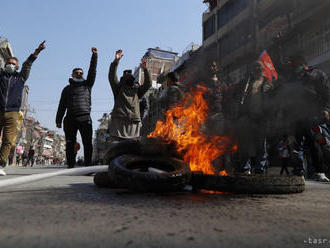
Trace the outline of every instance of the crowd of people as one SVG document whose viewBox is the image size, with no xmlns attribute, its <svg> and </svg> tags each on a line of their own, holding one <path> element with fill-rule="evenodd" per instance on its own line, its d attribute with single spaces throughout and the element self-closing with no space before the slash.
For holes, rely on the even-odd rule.
<svg viewBox="0 0 330 248">
<path fill-rule="evenodd" d="M 217 62 L 205 63 L 199 68 L 193 77 L 194 81 L 205 85 L 207 89 L 205 95 L 209 108 L 205 131 L 206 135 L 229 136 L 238 146 L 238 152 L 230 159 L 237 173 L 252 174 L 264 174 L 268 165 L 277 161 L 282 165 L 281 174 L 306 175 L 306 170 L 313 172 L 316 179 L 322 181 L 330 181 L 325 174 L 329 168 L 330 150 L 330 84 L 327 74 L 317 68 L 308 66 L 303 56 L 297 55 L 290 57 L 278 67 L 279 78 L 271 82 L 264 74 L 265 64 L 260 61 L 251 62 L 246 78 L 235 85 L 223 73 Z M 148 133 L 142 126 L 151 126 L 147 118 L 157 102 L 159 119 L 164 118 L 165 111 L 179 103 L 187 89 L 187 82 L 179 80 L 175 72 L 168 73 L 161 88 L 148 97 L 145 96 L 151 87 L 150 75 L 147 69 L 147 60 L 143 57 L 140 66 L 144 73 L 144 83 L 138 82 L 130 70 L 125 70 L 119 81 L 117 77 L 117 67 L 123 56 L 123 50 L 117 50 L 113 61 L 110 65 L 108 78 L 114 97 L 114 104 L 109 125 L 110 142 L 119 142 L 125 139 L 135 139 Z M 64 129 L 66 144 L 66 160 L 68 168 L 72 168 L 76 165 L 77 146 L 76 135 L 80 132 L 84 149 L 84 166 L 91 166 L 93 147 L 92 142 L 91 93 L 95 81 L 98 53 L 97 48 L 93 47 L 90 65 L 86 79 L 82 68 L 74 68 L 68 84 L 62 91 L 56 117 L 56 127 Z M 18 115 L 21 102 L 23 85 L 28 78 L 33 61 L 45 47 L 45 42 L 42 42 L 23 64 L 22 70 L 18 72 L 18 58 L 8 58 L 5 67 L 0 73 L 0 127 L 3 133 L 0 154 L 0 174 L 5 175 L 4 167 L 6 166 L 10 149 L 15 145 Z M 32 147 L 27 155 L 25 166 L 34 164 L 34 151 Z M 289 166 L 293 167 L 292 173 L 287 170 Z"/>
<path fill-rule="evenodd" d="M 326 175 L 329 171 L 330 159 L 330 134 L 328 129 L 330 124 L 329 112 L 330 108 L 330 84 L 327 74 L 321 70 L 307 65 L 304 57 L 299 55 L 288 56 L 286 61 L 280 65 L 278 69 L 279 77 L 271 81 L 264 75 L 265 69 L 264 62 L 256 61 L 250 65 L 245 79 L 237 83 L 233 84 L 220 68 L 216 61 L 212 61 L 205 67 L 201 67 L 193 77 L 192 82 L 203 84 L 208 88 L 205 98 L 208 102 L 209 108 L 205 131 L 206 135 L 229 136 L 238 146 L 238 150 L 235 155 L 231 157 L 231 163 L 236 173 L 252 174 L 265 174 L 268 167 L 275 164 L 282 165 L 281 176 L 285 170 L 287 175 L 312 176 L 317 180 L 325 182 L 330 181 Z M 150 97 L 150 109 L 159 107 L 160 118 L 173 102 L 179 102 L 178 96 L 182 96 L 183 85 L 188 82 L 172 82 L 173 73 L 169 73 L 164 85 Z M 289 172 L 288 168 L 292 166 L 293 170 Z"/>
</svg>

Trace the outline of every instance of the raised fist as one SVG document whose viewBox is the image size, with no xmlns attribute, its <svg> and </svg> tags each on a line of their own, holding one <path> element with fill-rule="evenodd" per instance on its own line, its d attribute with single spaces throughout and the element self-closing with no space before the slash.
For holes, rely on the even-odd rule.
<svg viewBox="0 0 330 248">
<path fill-rule="evenodd" d="M 93 54 L 97 54 L 98 52 L 97 48 L 93 47 L 92 46 L 91 50 Z"/>
<path fill-rule="evenodd" d="M 119 60 L 124 56 L 122 52 L 122 50 L 117 50 L 115 56 L 116 59 Z"/>
</svg>

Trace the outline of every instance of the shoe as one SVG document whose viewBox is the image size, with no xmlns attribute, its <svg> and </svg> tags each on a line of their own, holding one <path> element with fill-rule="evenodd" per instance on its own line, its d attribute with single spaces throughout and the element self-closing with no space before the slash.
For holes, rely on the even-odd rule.
<svg viewBox="0 0 330 248">
<path fill-rule="evenodd" d="M 325 173 L 315 173 L 315 176 L 314 177 L 316 181 L 325 182 L 330 182 L 330 179 L 326 177 Z"/>
<path fill-rule="evenodd" d="M 7 175 L 5 171 L 4 172 L 4 167 L 0 166 L 0 176 L 6 176 Z"/>
<path fill-rule="evenodd" d="M 74 165 L 67 165 L 67 167 L 68 169 L 73 168 L 74 168 Z"/>
</svg>

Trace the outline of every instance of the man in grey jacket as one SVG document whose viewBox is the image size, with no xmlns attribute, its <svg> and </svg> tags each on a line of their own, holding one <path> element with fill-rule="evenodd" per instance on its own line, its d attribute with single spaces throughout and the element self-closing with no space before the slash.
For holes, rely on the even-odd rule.
<svg viewBox="0 0 330 248">
<path fill-rule="evenodd" d="M 127 70 L 118 82 L 117 69 L 119 62 L 123 56 L 122 50 L 116 51 L 114 62 L 111 63 L 109 73 L 109 80 L 114 97 L 114 106 L 111 115 L 111 121 L 109 127 L 109 131 L 112 141 L 119 141 L 125 139 L 137 138 L 140 136 L 141 122 L 139 101 L 145 94 L 151 86 L 150 76 L 146 66 L 147 60 L 143 58 L 140 66 L 144 72 L 144 83 L 141 85 L 135 81 L 134 76 Z"/>
</svg>

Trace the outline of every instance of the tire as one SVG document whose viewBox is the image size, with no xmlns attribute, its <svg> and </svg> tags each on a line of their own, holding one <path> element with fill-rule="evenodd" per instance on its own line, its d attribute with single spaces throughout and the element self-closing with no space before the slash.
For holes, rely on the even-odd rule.
<svg viewBox="0 0 330 248">
<path fill-rule="evenodd" d="M 201 189 L 210 190 L 233 193 L 244 194 L 283 194 L 300 193 L 305 190 L 305 182 L 304 177 L 293 176 L 291 177 L 269 176 L 229 176 L 207 175 L 202 174 L 198 173 L 193 173 L 191 183 L 194 189 Z"/>
<path fill-rule="evenodd" d="M 104 160 L 106 164 L 110 164 L 113 159 L 119 156 L 127 154 L 146 155 L 160 155 L 172 157 L 181 158 L 176 151 L 174 144 L 162 144 L 158 139 L 144 138 L 138 140 L 126 140 L 110 144 L 105 156 L 104 155 Z"/>
<path fill-rule="evenodd" d="M 155 192 L 174 191 L 182 189 L 185 185 L 189 183 L 191 178 L 191 172 L 189 166 L 183 161 L 178 159 L 159 156 L 122 155 L 112 160 L 109 170 L 110 176 L 114 183 L 119 183 L 129 189 L 134 191 L 151 192 Z M 153 167 L 165 171 L 164 173 L 147 172 L 148 167 Z"/>
<path fill-rule="evenodd" d="M 114 189 L 119 188 L 123 188 L 118 185 L 114 183 L 113 182 L 110 177 L 108 171 L 104 172 L 97 172 L 94 176 L 93 180 L 95 185 L 100 188 L 112 188 Z"/>
</svg>

